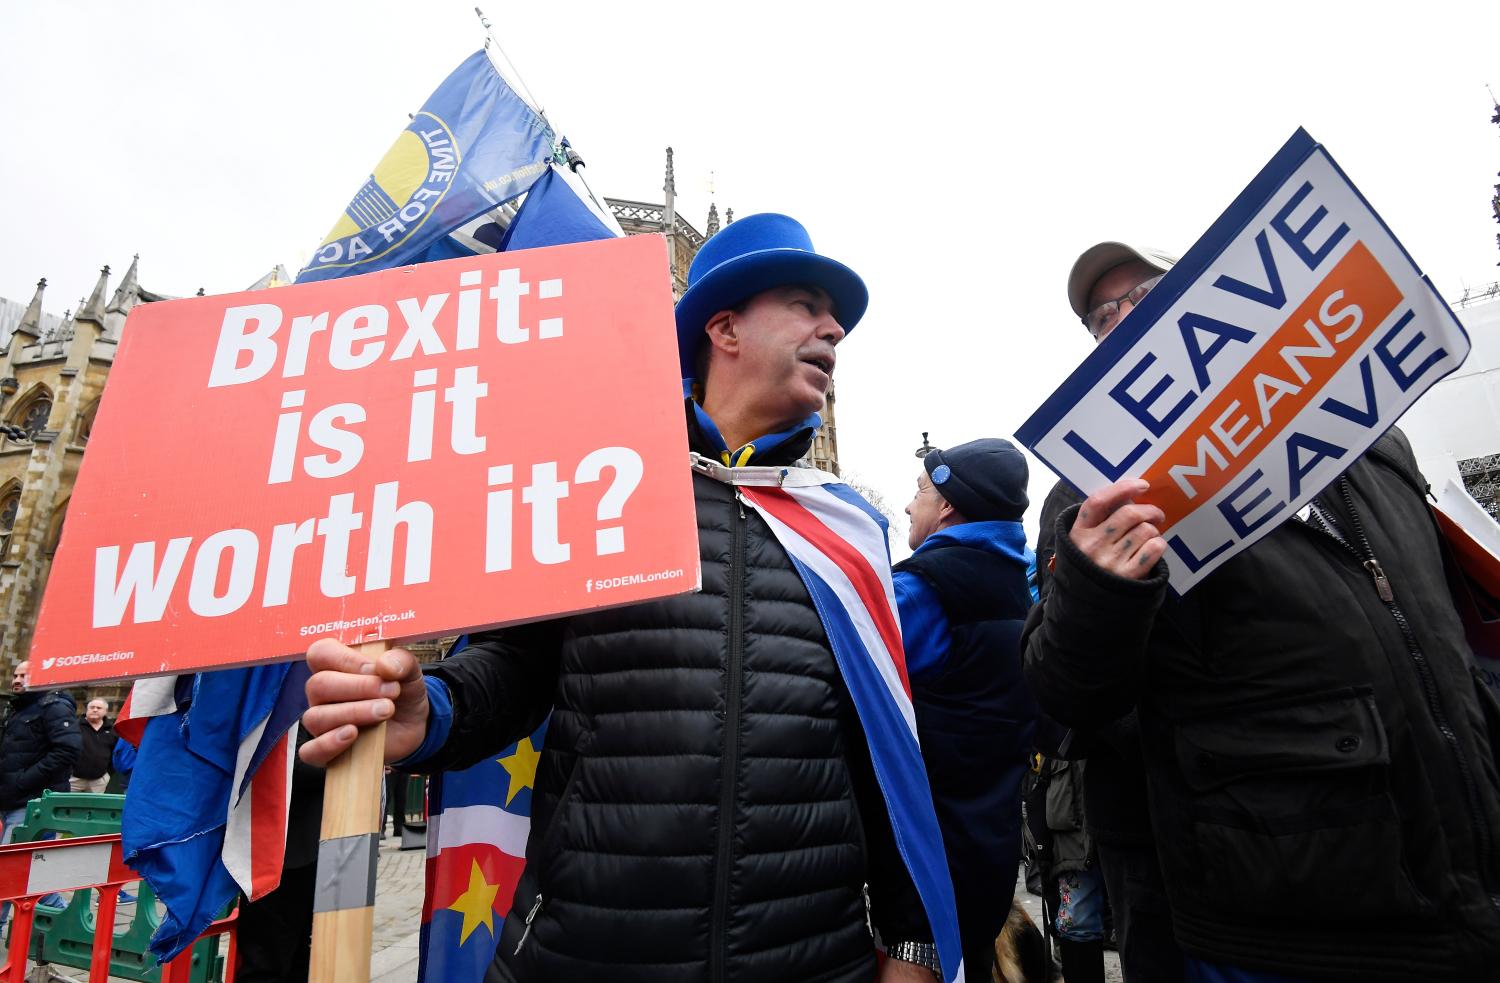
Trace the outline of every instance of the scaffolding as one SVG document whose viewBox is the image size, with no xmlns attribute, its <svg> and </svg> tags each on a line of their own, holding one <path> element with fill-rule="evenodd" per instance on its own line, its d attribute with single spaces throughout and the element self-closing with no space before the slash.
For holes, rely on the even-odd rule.
<svg viewBox="0 0 1500 983">
<path fill-rule="evenodd" d="M 1457 465 L 1460 476 L 1466 490 L 1492 517 L 1500 518 L 1497 514 L 1497 485 L 1500 485 L 1500 453 L 1457 461 Z"/>
</svg>

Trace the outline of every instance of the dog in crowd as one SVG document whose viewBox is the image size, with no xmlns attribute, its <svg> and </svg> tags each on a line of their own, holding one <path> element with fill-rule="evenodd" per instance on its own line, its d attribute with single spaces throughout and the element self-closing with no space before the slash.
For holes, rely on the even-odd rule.
<svg viewBox="0 0 1500 983">
<path fill-rule="evenodd" d="M 1058 978 L 1058 971 L 1048 952 L 1043 935 L 1018 901 L 1013 901 L 1010 913 L 995 943 L 995 961 L 992 973 L 992 983 L 1051 983 Z"/>
</svg>

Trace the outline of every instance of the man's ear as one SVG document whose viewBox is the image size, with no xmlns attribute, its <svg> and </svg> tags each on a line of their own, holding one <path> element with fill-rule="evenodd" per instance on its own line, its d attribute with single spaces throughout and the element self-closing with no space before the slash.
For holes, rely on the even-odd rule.
<svg viewBox="0 0 1500 983">
<path fill-rule="evenodd" d="M 711 344 L 725 352 L 736 352 L 739 345 L 738 326 L 734 311 L 726 309 L 713 314 L 705 326 L 705 331 Z"/>
</svg>

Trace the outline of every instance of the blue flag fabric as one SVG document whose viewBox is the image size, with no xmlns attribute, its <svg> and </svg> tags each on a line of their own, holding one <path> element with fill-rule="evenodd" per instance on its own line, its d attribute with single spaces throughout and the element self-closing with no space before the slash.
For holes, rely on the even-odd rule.
<svg viewBox="0 0 1500 983">
<path fill-rule="evenodd" d="M 448 234 L 483 213 L 525 192 L 547 169 L 555 140 L 552 129 L 500 76 L 482 50 L 467 58 L 433 93 L 360 188 L 310 262 L 297 277 L 298 284 L 385 269 L 455 255 Z"/>
<path fill-rule="evenodd" d="M 145 721 L 136 764 L 127 793 L 121 827 L 124 860 L 149 882 L 168 911 L 151 941 L 152 952 L 164 963 L 186 948 L 241 890 L 225 861 L 227 852 L 250 850 L 247 842 L 225 842 L 230 813 L 254 774 L 305 707 L 304 685 L 308 674 L 304 663 L 296 662 L 178 677 L 171 707 Z M 278 817 L 284 833 L 285 812 Z"/>
<path fill-rule="evenodd" d="M 554 164 L 531 188 L 518 213 L 507 228 L 499 250 L 508 251 L 598 240 L 618 236 L 618 232 L 608 227 L 570 185 L 563 170 Z"/>
</svg>

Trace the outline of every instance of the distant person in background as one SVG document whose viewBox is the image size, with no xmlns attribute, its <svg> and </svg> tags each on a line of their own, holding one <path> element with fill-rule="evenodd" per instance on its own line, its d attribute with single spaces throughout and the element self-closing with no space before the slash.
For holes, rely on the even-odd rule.
<svg viewBox="0 0 1500 983">
<path fill-rule="evenodd" d="M 126 740 L 116 740 L 111 757 L 110 783 L 114 792 L 122 795 L 127 792 L 130 779 L 137 757 L 137 749 Z"/>
<path fill-rule="evenodd" d="M 392 835 L 398 838 L 402 837 L 405 826 L 407 781 L 409 777 L 406 773 L 397 771 L 388 766 L 385 768 L 387 813 L 392 825 Z M 382 833 L 385 824 L 383 820 Z"/>
<path fill-rule="evenodd" d="M 84 716 L 79 719 L 79 731 L 82 742 L 81 752 L 73 767 L 70 785 L 71 792 L 103 793 L 108 783 L 112 757 L 117 738 L 111 722 L 107 717 L 109 703 L 101 697 L 88 700 Z"/>
<path fill-rule="evenodd" d="M 48 789 L 60 792 L 68 791 L 69 772 L 80 754 L 82 745 L 73 700 L 61 692 L 28 692 L 29 661 L 22 661 L 14 668 L 12 710 L 0 739 L 0 844 L 10 843 L 17 826 L 25 820 L 27 803 Z M 0 927 L 8 918 L 9 904 L 0 905 Z M 42 899 L 41 904 L 60 904 L 62 899 L 54 894 Z"/>
<path fill-rule="evenodd" d="M 109 779 L 109 784 L 106 790 L 123 796 L 127 792 L 130 779 L 137 757 L 137 748 L 127 740 L 117 738 L 112 752 Z M 123 905 L 135 903 L 137 899 L 135 894 L 122 888 L 118 897 L 118 903 Z"/>
<path fill-rule="evenodd" d="M 24 820 L 27 803 L 47 789 L 68 792 L 69 775 L 83 748 L 72 699 L 60 692 L 33 693 L 27 690 L 30 662 L 23 661 L 15 667 L 12 683 L 12 713 L 0 738 L 0 822 L 4 829 L 0 842 L 9 843 L 14 827 Z"/>
</svg>

